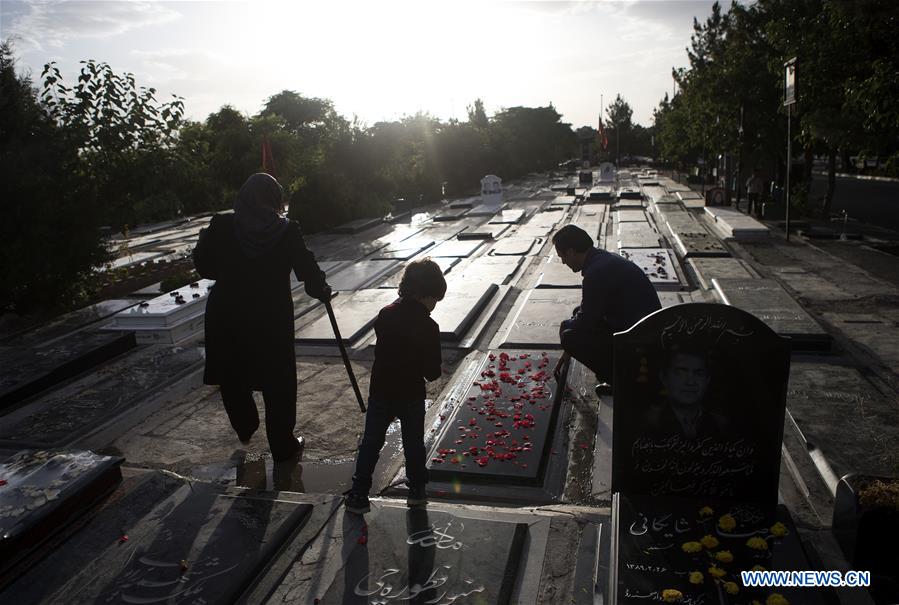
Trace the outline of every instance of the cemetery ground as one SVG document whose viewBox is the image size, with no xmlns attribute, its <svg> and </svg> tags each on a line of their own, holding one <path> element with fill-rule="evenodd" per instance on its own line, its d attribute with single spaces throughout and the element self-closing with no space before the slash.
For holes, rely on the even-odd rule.
<svg viewBox="0 0 899 605">
<path fill-rule="evenodd" d="M 845 242 L 825 233 L 826 225 L 807 225 L 787 241 L 778 222 L 760 222 L 727 208 L 708 208 L 689 189 L 649 170 L 609 174 L 593 169 L 594 188 L 562 175 L 535 175 L 504 188 L 501 207 L 476 197 L 418 209 L 394 222 L 364 220 L 306 238 L 339 294 L 333 304 L 361 391 L 366 394 L 373 355 L 372 318 L 393 296 L 404 261 L 431 255 L 444 269 L 450 290 L 434 312 L 443 340 L 444 376 L 429 386 L 426 422 L 431 501 L 425 509 L 406 509 L 399 427 L 392 426 L 375 474 L 372 511 L 363 518 L 343 511 L 340 495 L 349 487 L 363 419 L 322 307 L 295 284 L 298 433 L 307 439 L 300 461 L 273 465 L 262 428 L 243 446 L 228 424 L 217 389 L 202 384 L 204 282 L 182 285 L 174 297 L 146 287 L 32 328 L 0 335 L 3 374 L 0 385 L 0 497 L 0 601 L 14 603 L 133 602 L 210 603 L 610 603 L 663 602 L 663 590 L 680 590 L 685 603 L 749 603 L 781 592 L 793 603 L 894 603 L 895 562 L 895 516 L 865 534 L 853 532 L 859 481 L 840 482 L 844 475 L 899 477 L 899 266 L 894 255 L 899 233 L 859 223 Z M 636 469 L 623 466 L 622 438 L 646 427 L 636 414 L 640 394 L 616 380 L 614 396 L 596 398 L 592 374 L 575 362 L 560 385 L 550 375 L 559 351 L 557 325 L 579 301 L 579 278 L 557 262 L 550 240 L 553 231 L 570 222 L 584 228 L 603 248 L 622 253 L 642 267 L 655 285 L 668 316 L 689 324 L 695 311 L 735 333 L 764 332 L 773 344 L 718 346 L 713 386 L 749 416 L 762 453 L 736 501 L 711 497 L 707 491 L 655 491 L 647 504 Z M 697 560 L 675 543 L 676 556 L 654 559 L 669 525 L 685 535 L 717 534 L 736 558 L 750 555 L 773 569 L 866 570 L 876 574 L 876 588 L 815 588 L 728 592 L 738 564 L 710 549 Z M 132 231 L 122 266 L 183 258 L 210 217 Z M 712 522 L 692 520 L 702 506 L 713 504 L 718 514 L 731 510 L 745 535 L 765 536 L 772 549 L 766 560 Z M 785 538 L 754 527 L 746 510 L 779 502 L 770 519 L 784 522 Z M 774 362 L 788 337 L 788 381 Z M 655 380 L 654 358 L 647 353 L 651 372 L 634 356 L 634 371 Z M 677 573 L 702 570 L 704 584 L 698 589 Z M 708 568 L 723 569 L 720 582 Z"/>
</svg>

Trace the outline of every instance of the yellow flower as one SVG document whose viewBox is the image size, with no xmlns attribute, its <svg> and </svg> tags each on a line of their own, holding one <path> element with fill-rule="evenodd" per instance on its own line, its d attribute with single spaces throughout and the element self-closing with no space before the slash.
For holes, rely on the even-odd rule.
<svg viewBox="0 0 899 605">
<path fill-rule="evenodd" d="M 782 522 L 776 522 L 770 529 L 771 534 L 777 537 L 781 537 L 787 535 L 787 529 Z"/>
<path fill-rule="evenodd" d="M 719 540 L 715 536 L 709 535 L 704 535 L 700 540 L 701 544 L 708 549 L 713 549 L 719 546 Z"/>
<path fill-rule="evenodd" d="M 712 566 L 708 568 L 708 573 L 716 578 L 720 578 L 727 574 L 723 569 L 716 566 Z"/>
<path fill-rule="evenodd" d="M 668 602 L 677 602 L 682 600 L 683 596 L 680 590 L 672 589 L 664 589 L 662 592 L 663 601 Z"/>
<path fill-rule="evenodd" d="M 768 545 L 766 540 L 762 538 L 758 537 L 752 537 L 747 540 L 747 546 L 752 549 L 761 551 L 768 549 Z"/>
<path fill-rule="evenodd" d="M 725 531 L 729 531 L 733 530 L 736 526 L 736 521 L 733 516 L 729 514 L 725 514 L 719 518 L 718 525 L 721 529 Z"/>
<path fill-rule="evenodd" d="M 731 563 L 734 559 L 732 552 L 724 550 L 718 552 L 714 555 L 717 560 L 723 563 Z"/>
<path fill-rule="evenodd" d="M 724 588 L 727 593 L 732 595 L 736 595 L 739 591 L 738 585 L 735 582 L 729 581 L 724 583 Z"/>
<path fill-rule="evenodd" d="M 682 546 L 682 550 L 687 553 L 694 553 L 702 551 L 702 545 L 698 542 L 692 541 L 690 542 L 685 542 Z"/>
<path fill-rule="evenodd" d="M 766 605 L 790 605 L 787 599 L 778 593 L 772 593 L 766 600 Z"/>
<path fill-rule="evenodd" d="M 709 517 L 713 515 L 714 513 L 713 509 L 707 506 L 700 508 L 699 513 L 700 517 Z"/>
<path fill-rule="evenodd" d="M 752 571 L 766 571 L 766 569 L 764 566 L 760 565 L 755 565 L 754 567 L 753 565 Z"/>
<path fill-rule="evenodd" d="M 698 571 L 694 571 L 689 573 L 689 583 L 696 585 L 704 583 L 704 577 L 702 573 Z"/>
</svg>

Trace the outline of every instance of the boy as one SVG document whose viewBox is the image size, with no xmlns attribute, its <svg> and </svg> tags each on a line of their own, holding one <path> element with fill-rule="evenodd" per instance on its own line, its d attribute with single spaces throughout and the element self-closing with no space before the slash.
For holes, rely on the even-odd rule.
<svg viewBox="0 0 899 605">
<path fill-rule="evenodd" d="M 395 417 L 400 419 L 408 488 L 407 505 L 411 507 L 425 504 L 427 500 L 425 488 L 427 477 L 424 442 L 424 417 L 425 381 L 433 381 L 440 377 L 442 363 L 439 326 L 429 315 L 446 293 L 447 286 L 440 266 L 428 258 L 410 263 L 406 268 L 399 287 L 399 299 L 380 310 L 374 325 L 377 338 L 374 363 L 370 381 L 369 400 L 363 437 L 358 451 L 352 487 L 345 499 L 346 510 L 360 515 L 370 511 L 368 493 L 371 487 L 373 473 L 390 424 Z"/>
</svg>

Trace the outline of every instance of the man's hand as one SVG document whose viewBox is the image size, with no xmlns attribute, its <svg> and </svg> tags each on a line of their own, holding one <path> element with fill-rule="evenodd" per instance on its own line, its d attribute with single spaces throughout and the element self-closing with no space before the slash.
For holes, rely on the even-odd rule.
<svg viewBox="0 0 899 605">
<path fill-rule="evenodd" d="M 554 369 L 553 374 L 557 382 L 561 382 L 561 376 L 565 369 L 565 368 L 570 361 L 571 357 L 568 352 L 563 352 L 556 364 Z"/>
<path fill-rule="evenodd" d="M 325 302 L 330 301 L 333 297 L 333 293 L 330 285 L 326 283 L 322 287 L 320 295 L 316 297 L 319 301 Z"/>
</svg>

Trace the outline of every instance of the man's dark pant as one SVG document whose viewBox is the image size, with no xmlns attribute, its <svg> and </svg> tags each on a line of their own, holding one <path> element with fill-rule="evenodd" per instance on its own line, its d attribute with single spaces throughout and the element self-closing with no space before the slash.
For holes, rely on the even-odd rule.
<svg viewBox="0 0 899 605">
<path fill-rule="evenodd" d="M 271 453 L 275 461 L 285 459 L 296 453 L 298 444 L 293 432 L 296 424 L 296 381 L 287 380 L 282 384 L 270 386 L 262 390 L 265 407 L 266 433 Z M 229 383 L 220 385 L 222 399 L 231 424 L 241 439 L 248 439 L 260 425 L 257 407 L 252 395 L 254 389 L 239 383 Z"/>
<path fill-rule="evenodd" d="M 357 456 L 352 492 L 367 494 L 371 488 L 372 476 L 385 440 L 388 427 L 395 418 L 400 419 L 402 440 L 406 466 L 406 474 L 408 482 L 411 486 L 422 487 L 427 483 L 426 454 L 424 444 L 424 424 L 425 406 L 422 400 L 403 402 L 385 402 L 369 396 L 364 432 Z"/>
<path fill-rule="evenodd" d="M 563 349 L 577 360 L 595 373 L 599 382 L 612 382 L 612 361 L 613 357 L 612 336 L 611 331 L 589 331 L 561 328 L 560 333 L 560 341 Z"/>
</svg>

